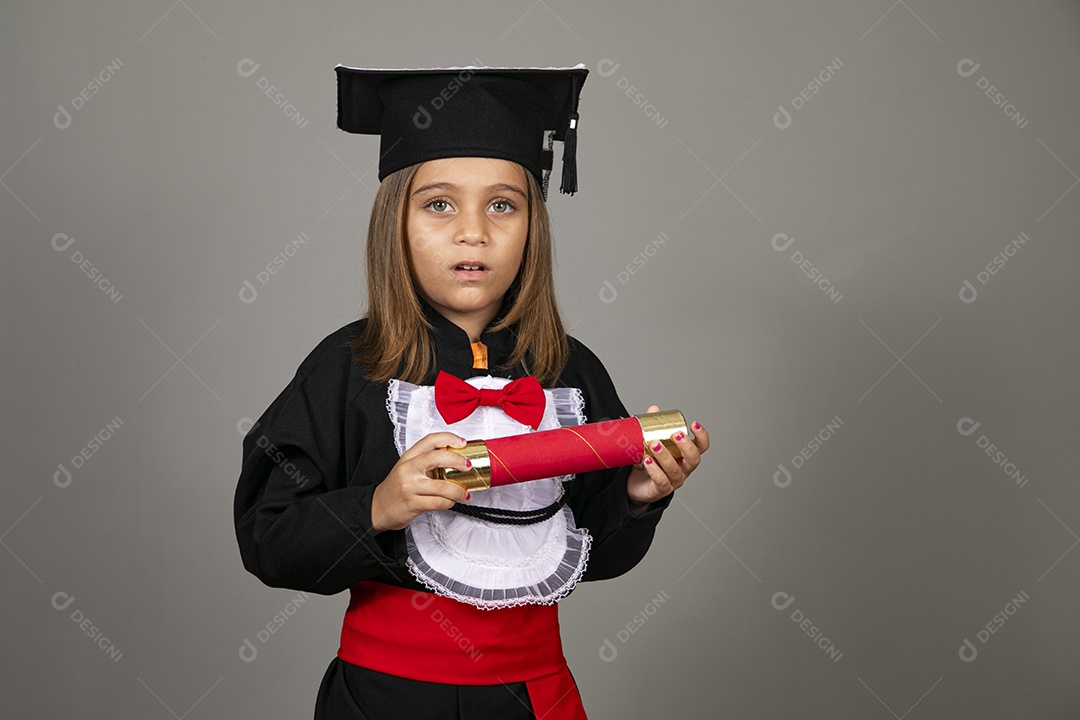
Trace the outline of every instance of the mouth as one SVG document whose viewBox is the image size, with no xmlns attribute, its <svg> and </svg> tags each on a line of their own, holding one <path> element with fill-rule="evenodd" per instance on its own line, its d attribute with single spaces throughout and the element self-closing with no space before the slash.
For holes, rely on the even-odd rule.
<svg viewBox="0 0 1080 720">
<path fill-rule="evenodd" d="M 455 265 L 451 267 L 451 271 L 454 276 L 464 280 L 477 280 L 482 278 L 490 271 L 488 267 L 482 263 L 473 261 L 466 261 Z"/>
</svg>

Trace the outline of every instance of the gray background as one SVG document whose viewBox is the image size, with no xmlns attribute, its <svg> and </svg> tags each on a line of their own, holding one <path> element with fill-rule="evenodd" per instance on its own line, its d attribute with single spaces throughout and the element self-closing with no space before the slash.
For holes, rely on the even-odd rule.
<svg viewBox="0 0 1080 720">
<path fill-rule="evenodd" d="M 568 3 L 215 3 L 211 2 L 5 3 L 0 13 L 2 116 L 4 463 L 0 527 L 4 645 L 0 713 L 12 718 L 309 718 L 319 681 L 335 650 L 347 596 L 321 597 L 264 587 L 241 567 L 230 518 L 245 420 L 259 416 L 318 340 L 363 313 L 363 244 L 376 178 L 377 141 L 336 130 L 334 66 L 588 65 L 580 131 L 580 193 L 553 196 L 560 298 L 568 326 L 606 362 L 628 408 L 677 407 L 710 428 L 714 448 L 662 520 L 651 554 L 628 576 L 579 588 L 561 607 L 565 649 L 591 717 L 874 718 L 1077 718 L 1079 711 L 1080 502 L 1076 481 L 1078 260 L 1080 7 L 1074 2 L 997 2 Z M 998 88 L 1023 127 L 983 91 Z M 93 267 L 121 297 L 113 299 L 88 274 Z M 282 108 L 262 88 L 272 84 L 292 108 Z M 992 444 L 1010 464 L 1003 468 L 981 446 Z M 1009 247 L 1007 263 L 978 278 Z M 246 282 L 258 292 L 253 303 L 240 300 Z"/>
</svg>

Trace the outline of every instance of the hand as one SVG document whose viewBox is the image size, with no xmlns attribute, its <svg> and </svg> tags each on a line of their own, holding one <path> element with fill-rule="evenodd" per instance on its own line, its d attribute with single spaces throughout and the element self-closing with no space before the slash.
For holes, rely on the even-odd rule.
<svg viewBox="0 0 1080 720">
<path fill-rule="evenodd" d="M 458 502 L 466 502 L 468 494 L 465 488 L 455 483 L 430 477 L 428 472 L 437 468 L 453 468 L 465 473 L 468 469 L 465 457 L 445 447 L 464 447 L 466 442 L 455 434 L 446 432 L 428 434 L 403 453 L 388 475 L 374 490 L 371 509 L 372 535 L 382 531 L 402 529 L 423 512 L 448 509 Z"/>
<path fill-rule="evenodd" d="M 700 464 L 701 454 L 707 451 L 709 447 L 708 433 L 700 423 L 692 423 L 694 439 L 684 436 L 680 441 L 674 433 L 672 439 L 682 453 L 682 458 L 676 460 L 662 443 L 658 451 L 650 447 L 642 462 L 634 465 L 627 479 L 627 493 L 633 514 L 642 514 L 652 502 L 662 499 L 684 484 L 686 479 Z M 656 412 L 661 409 L 655 405 L 650 405 L 647 412 Z"/>
</svg>

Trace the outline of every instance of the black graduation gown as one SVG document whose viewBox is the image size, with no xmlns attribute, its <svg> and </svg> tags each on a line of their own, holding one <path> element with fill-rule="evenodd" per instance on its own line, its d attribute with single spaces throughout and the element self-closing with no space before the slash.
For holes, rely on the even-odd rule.
<svg viewBox="0 0 1080 720">
<path fill-rule="evenodd" d="M 361 318 L 328 335 L 305 358 L 293 377 L 243 439 L 243 463 L 234 499 L 235 528 L 244 567 L 267 585 L 325 595 L 337 594 L 366 579 L 427 592 L 408 572 L 404 529 L 371 535 L 371 504 L 374 487 L 387 476 L 399 457 L 393 438 L 393 424 L 386 406 L 388 384 L 366 381 L 347 344 L 367 322 Z M 459 686 L 420 682 L 360 668 L 335 657 L 326 671 L 316 702 L 316 719 L 381 718 L 533 717 L 523 682 L 492 686 Z M 649 549 L 656 525 L 673 496 L 664 498 L 638 517 L 630 513 L 626 493 L 627 467 L 577 475 L 565 488 L 577 525 L 588 529 L 594 540 L 582 582 L 617 577 L 636 565 Z M 482 333 L 480 340 L 488 347 L 488 369 L 475 368 L 468 333 L 422 301 L 426 315 L 432 324 L 437 366 L 423 384 L 432 384 L 439 369 L 463 378 L 486 374 L 514 378 L 525 376 L 523 369 L 499 370 L 513 348 L 513 329 Z M 554 386 L 580 388 L 587 422 L 629 416 L 603 364 L 585 345 L 570 336 L 570 360 Z"/>
</svg>

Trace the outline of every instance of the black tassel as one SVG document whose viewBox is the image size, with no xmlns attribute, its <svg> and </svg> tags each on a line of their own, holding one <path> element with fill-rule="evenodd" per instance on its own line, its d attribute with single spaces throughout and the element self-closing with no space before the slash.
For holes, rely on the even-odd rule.
<svg viewBox="0 0 1080 720">
<path fill-rule="evenodd" d="M 542 195 L 544 200 L 547 201 L 548 197 L 549 178 L 552 170 L 553 162 L 553 152 L 552 148 L 554 135 L 554 131 L 547 134 L 547 144 L 546 148 L 542 150 Z"/>
<path fill-rule="evenodd" d="M 576 129 L 578 118 L 578 112 L 571 112 L 569 126 L 565 134 L 563 142 L 562 169 L 562 178 L 560 188 L 561 193 L 573 195 L 577 190 L 576 147 L 577 143 L 576 134 Z"/>
</svg>

